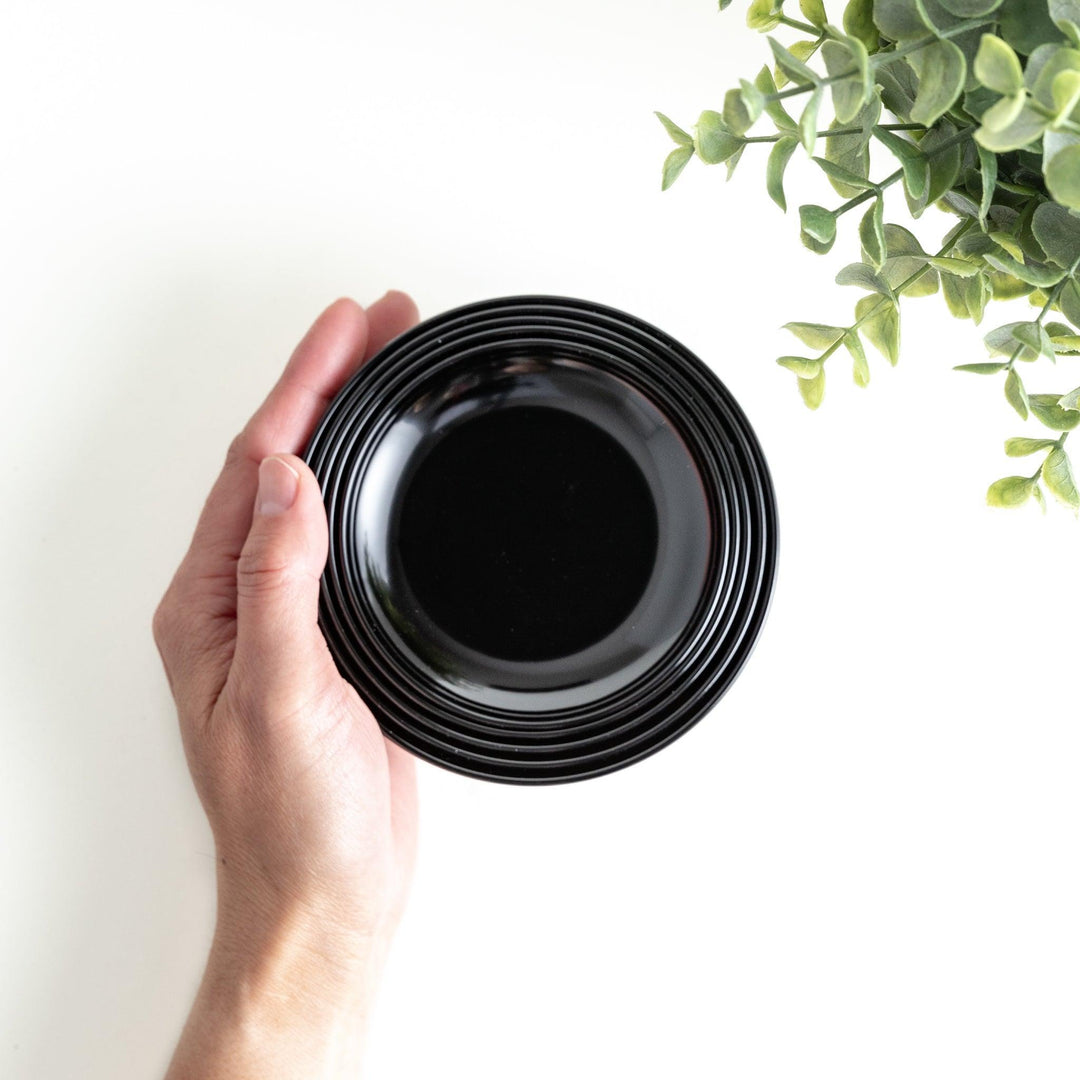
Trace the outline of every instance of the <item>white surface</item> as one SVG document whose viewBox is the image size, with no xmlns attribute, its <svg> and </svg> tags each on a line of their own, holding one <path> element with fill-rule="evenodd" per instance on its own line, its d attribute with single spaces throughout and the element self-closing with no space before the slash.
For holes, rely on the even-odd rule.
<svg viewBox="0 0 1080 1080">
<path fill-rule="evenodd" d="M 9 4 L 0 52 L 3 414 L 0 706 L 0 1076 L 30 1080 L 145 1078 L 162 1073 L 204 962 L 213 908 L 211 840 L 187 774 L 148 624 L 227 446 L 317 311 L 341 293 L 369 304 L 390 286 L 411 290 L 425 315 L 483 297 L 533 291 L 594 297 L 656 322 L 705 357 L 743 403 L 770 457 L 782 512 L 782 561 L 771 619 L 747 669 L 708 719 L 660 755 L 608 779 L 539 791 L 487 785 L 422 767 L 422 846 L 414 893 L 381 994 L 366 1074 L 386 1080 L 423 1077 L 842 1078 L 1074 1077 L 1078 1071 L 1080 754 L 1076 698 L 1078 525 L 1067 511 L 996 513 L 982 505 L 986 483 L 1013 470 L 1000 441 L 1025 429 L 1010 416 L 996 381 L 949 373 L 950 364 L 983 358 L 976 332 L 948 320 L 938 299 L 908 304 L 902 366 L 876 364 L 866 392 L 835 376 L 820 414 L 807 413 L 774 356 L 790 348 L 778 325 L 790 318 L 844 319 L 857 295 L 830 283 L 845 254 L 815 259 L 763 194 L 763 153 L 748 152 L 733 182 L 695 162 L 663 197 L 658 172 L 669 143 L 650 111 L 658 107 L 685 124 L 761 63 L 766 45 L 711 0 L 552 0 L 546 3 L 104 3 Z M 1035 389 L 1069 389 L 1076 370 L 1030 378 Z"/>
</svg>

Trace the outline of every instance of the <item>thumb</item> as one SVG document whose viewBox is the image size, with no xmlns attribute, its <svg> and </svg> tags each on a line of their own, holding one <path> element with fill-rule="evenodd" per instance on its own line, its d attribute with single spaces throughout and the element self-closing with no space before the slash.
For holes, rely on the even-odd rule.
<svg viewBox="0 0 1080 1080">
<path fill-rule="evenodd" d="M 283 454 L 266 457 L 260 464 L 252 524 L 237 565 L 237 636 L 233 668 L 249 704 L 285 716 L 311 702 L 324 688 L 334 669 L 317 621 L 320 579 L 327 557 L 328 535 L 325 511 L 317 479 L 305 463 L 295 455 Z"/>
</svg>

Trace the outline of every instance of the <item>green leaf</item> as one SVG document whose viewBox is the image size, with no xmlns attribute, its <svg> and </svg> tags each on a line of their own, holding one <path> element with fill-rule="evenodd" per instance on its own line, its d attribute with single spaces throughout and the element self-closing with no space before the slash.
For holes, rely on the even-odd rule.
<svg viewBox="0 0 1080 1080">
<path fill-rule="evenodd" d="M 808 154 L 812 154 L 815 146 L 818 116 L 822 94 L 821 86 L 816 86 L 810 95 L 804 108 L 799 121 L 801 143 Z"/>
<path fill-rule="evenodd" d="M 779 207 L 786 213 L 787 209 L 787 203 L 783 185 L 784 173 L 791 158 L 799 143 L 795 136 L 783 136 L 774 144 L 767 160 L 766 171 L 766 186 L 768 194 Z"/>
<path fill-rule="evenodd" d="M 987 217 L 993 201 L 998 173 L 998 156 L 979 144 L 975 144 L 979 163 L 982 187 L 981 199 L 979 209 L 979 220 L 981 227 L 985 232 L 987 224 Z"/>
<path fill-rule="evenodd" d="M 885 301 L 875 295 L 869 295 L 860 298 L 855 307 L 856 319 L 860 321 L 861 332 L 880 354 L 893 366 L 897 364 L 900 352 L 900 318 L 898 306 L 893 302 Z"/>
<path fill-rule="evenodd" d="M 836 283 L 840 285 L 851 285 L 869 291 L 877 293 L 891 300 L 894 295 L 892 289 L 886 281 L 868 265 L 860 262 L 851 264 L 843 268 L 836 276 Z"/>
<path fill-rule="evenodd" d="M 1020 280 L 1040 288 L 1051 287 L 1059 282 L 1065 275 L 1064 271 L 1054 268 L 1036 266 L 1019 262 L 1006 253 L 987 253 L 984 257 L 987 263 L 1003 273 L 1011 274 Z"/>
<path fill-rule="evenodd" d="M 993 355 L 1015 356 L 1018 361 L 1029 362 L 1038 359 L 1040 355 L 1052 358 L 1052 345 L 1044 328 L 1038 322 L 1013 322 L 997 328 L 985 335 L 984 340 L 989 352 Z"/>
<path fill-rule="evenodd" d="M 766 31 L 774 29 L 780 22 L 782 14 L 782 0 L 752 0 L 747 13 L 746 21 L 748 28 L 760 31 Z"/>
<path fill-rule="evenodd" d="M 725 162 L 741 151 L 745 144 L 744 140 L 730 131 L 720 114 L 712 110 L 705 110 L 701 114 L 695 126 L 695 146 L 699 157 L 707 164 L 717 164 Z"/>
<path fill-rule="evenodd" d="M 875 22 L 883 35 L 893 40 L 908 39 L 924 36 L 929 27 L 919 10 L 919 6 L 916 0 L 875 0 L 874 9 Z"/>
<path fill-rule="evenodd" d="M 1080 423 L 1080 411 L 1062 408 L 1059 403 L 1062 395 L 1048 394 L 1039 394 L 1029 396 L 1029 403 L 1032 414 L 1042 423 L 1049 428 L 1060 431 L 1070 431 Z"/>
<path fill-rule="evenodd" d="M 853 359 L 853 379 L 859 387 L 865 388 L 870 380 L 870 370 L 863 345 L 856 331 L 848 331 L 843 338 L 845 347 Z"/>
<path fill-rule="evenodd" d="M 1003 0 L 939 0 L 940 6 L 950 13 L 962 19 L 976 18 L 990 13 L 1000 8 Z"/>
<path fill-rule="evenodd" d="M 886 257 L 886 247 L 883 223 L 883 199 L 879 196 L 873 203 L 860 222 L 859 231 L 860 241 L 865 259 L 876 272 L 880 270 Z"/>
<path fill-rule="evenodd" d="M 828 253 L 836 239 L 836 217 L 835 213 L 817 205 L 807 204 L 800 207 L 801 237 L 805 246 L 820 254 Z"/>
<path fill-rule="evenodd" d="M 1059 398 L 1058 403 L 1059 407 L 1067 411 L 1080 411 L 1080 386 Z"/>
<path fill-rule="evenodd" d="M 1010 476 L 997 481 L 990 486 L 987 493 L 986 500 L 989 505 L 997 507 L 1010 508 L 1022 505 L 1032 496 L 1036 483 L 1035 479 L 1026 477 Z"/>
<path fill-rule="evenodd" d="M 1062 502 L 1074 509 L 1080 508 L 1080 497 L 1069 459 L 1064 449 L 1056 446 L 1044 461 L 1041 472 L 1042 478 L 1048 489 L 1052 493 Z"/>
<path fill-rule="evenodd" d="M 948 40 L 938 40 L 913 54 L 908 59 L 920 76 L 919 88 L 911 114 L 912 121 L 930 127 L 949 109 L 963 90 L 967 74 L 967 64 L 964 54 L 956 44 Z"/>
<path fill-rule="evenodd" d="M 1054 199 L 1065 206 L 1080 210 L 1080 144 L 1074 144 L 1059 151 L 1051 160 L 1047 168 L 1045 177 L 1048 190 Z"/>
<path fill-rule="evenodd" d="M 973 263 L 965 260 L 951 257 L 935 257 L 927 259 L 930 265 L 947 274 L 964 278 L 972 277 L 979 273 L 979 267 Z"/>
<path fill-rule="evenodd" d="M 874 127 L 874 135 L 897 157 L 903 170 L 905 187 L 910 197 L 917 199 L 925 196 L 929 185 L 930 169 L 926 154 L 913 143 L 882 127 Z"/>
<path fill-rule="evenodd" d="M 1003 362 L 985 362 L 983 363 L 971 363 L 952 367 L 953 370 L 985 375 L 999 372 L 1007 367 L 1007 363 Z"/>
<path fill-rule="evenodd" d="M 780 101 L 769 101 L 769 97 L 777 92 L 777 88 L 769 67 L 765 64 L 759 72 L 755 80 L 755 86 L 762 95 L 765 111 L 773 121 L 779 132 L 786 134 L 795 134 L 799 130 L 793 118 L 789 115 Z"/>
<path fill-rule="evenodd" d="M 818 359 L 812 359 L 796 356 L 783 356 L 777 359 L 778 364 L 792 371 L 801 379 L 815 379 L 822 370 L 822 361 Z"/>
<path fill-rule="evenodd" d="M 1013 94 L 999 98 L 995 103 L 982 112 L 980 118 L 982 126 L 987 132 L 1002 132 L 1009 128 L 1017 118 L 1027 102 L 1026 94 L 1022 89 Z"/>
<path fill-rule="evenodd" d="M 1032 222 L 1032 229 L 1036 238 L 1049 259 L 1065 269 L 1070 268 L 1080 257 L 1080 216 L 1072 214 L 1064 207 L 1050 202 L 1044 202 L 1035 210 Z"/>
<path fill-rule="evenodd" d="M 817 74 L 791 52 L 774 39 L 770 37 L 768 41 L 777 65 L 788 77 L 798 84 L 819 85 L 820 80 Z"/>
<path fill-rule="evenodd" d="M 880 35 L 873 18 L 873 0 L 849 0 L 843 15 L 843 28 L 848 35 L 859 39 L 870 53 L 876 51 L 879 45 Z"/>
<path fill-rule="evenodd" d="M 1006 400 L 1010 403 L 1021 418 L 1026 420 L 1029 412 L 1029 399 L 1022 382 L 1016 370 L 1012 367 L 1009 371 L 1005 381 L 1004 390 Z"/>
<path fill-rule="evenodd" d="M 1041 44 L 1061 41 L 1061 33 L 1050 19 L 1045 0 L 1005 0 L 999 12 L 999 28 L 1001 35 L 1020 54 L 1030 56 Z"/>
<path fill-rule="evenodd" d="M 870 168 L 869 144 L 873 130 L 881 115 L 881 103 L 875 95 L 850 125 L 841 125 L 834 119 L 827 130 L 832 132 L 842 128 L 854 133 L 842 135 L 830 135 L 825 141 L 825 158 L 849 172 L 862 177 L 868 176 Z M 854 188 L 830 176 L 829 181 L 834 190 L 845 200 L 857 195 L 861 188 Z"/>
<path fill-rule="evenodd" d="M 859 175 L 825 158 L 814 156 L 813 160 L 830 178 L 858 191 L 877 190 L 879 185 L 865 177 Z"/>
<path fill-rule="evenodd" d="M 801 322 L 788 322 L 782 327 L 788 330 L 811 348 L 823 351 L 829 348 L 842 338 L 846 332 L 845 328 L 821 324 Z"/>
<path fill-rule="evenodd" d="M 1048 6 L 1050 17 L 1061 30 L 1075 43 L 1080 43 L 1080 0 L 1048 0 Z"/>
<path fill-rule="evenodd" d="M 1055 126 L 1067 121 L 1080 102 L 1080 71 L 1070 70 L 1059 72 L 1054 78 L 1051 85 L 1051 94 L 1055 113 L 1054 122 Z"/>
<path fill-rule="evenodd" d="M 974 62 L 974 72 L 976 77 L 983 85 L 1004 95 L 1013 95 L 1024 88 L 1024 79 L 1020 61 L 1013 49 L 1001 38 L 994 34 L 983 33 Z"/>
<path fill-rule="evenodd" d="M 659 119 L 667 132 L 674 142 L 680 146 L 689 147 L 693 147 L 693 141 L 692 136 L 677 125 L 665 115 L 657 111 L 655 114 Z"/>
<path fill-rule="evenodd" d="M 1057 323 L 1047 323 L 1046 329 L 1055 351 L 1058 355 L 1080 355 L 1080 337 L 1070 327 Z"/>
<path fill-rule="evenodd" d="M 987 126 L 984 115 L 984 123 L 975 133 L 975 140 L 987 149 L 999 154 L 1023 148 L 1037 141 L 1042 135 L 1050 121 L 1025 103 L 1018 111 L 1015 118 L 1006 126 L 998 130 L 994 130 Z"/>
<path fill-rule="evenodd" d="M 724 123 L 737 135 L 743 135 L 757 120 L 764 108 L 764 97 L 755 85 L 740 79 L 740 88 L 726 91 L 723 115 Z"/>
<path fill-rule="evenodd" d="M 1044 516 L 1046 513 L 1046 501 L 1040 486 L 1037 483 L 1033 491 L 1033 495 Z"/>
<path fill-rule="evenodd" d="M 850 123 L 866 102 L 873 90 L 873 81 L 869 68 L 869 58 L 865 46 L 856 38 L 846 38 L 842 41 L 830 40 L 823 44 L 821 52 L 829 77 L 835 79 L 853 69 L 858 73 L 849 78 L 843 78 L 831 84 L 832 97 L 836 119 L 842 124 Z"/>
<path fill-rule="evenodd" d="M 808 21 L 819 29 L 825 25 L 827 21 L 827 17 L 822 0 L 799 0 L 800 9 Z"/>
<path fill-rule="evenodd" d="M 1005 454 L 1012 457 L 1023 457 L 1056 446 L 1055 440 L 1018 437 L 1005 440 Z"/>
<path fill-rule="evenodd" d="M 1075 326 L 1080 328 L 1080 285 L 1074 280 L 1067 283 L 1058 298 L 1058 310 Z"/>
<path fill-rule="evenodd" d="M 823 400 L 825 388 L 825 369 L 823 365 L 816 376 L 810 379 L 799 378 L 797 381 L 799 390 L 804 402 L 810 409 L 815 410 L 820 406 Z"/>
<path fill-rule="evenodd" d="M 667 155 L 663 165 L 662 178 L 662 191 L 667 190 L 675 181 L 693 155 L 692 147 L 678 146 Z"/>
</svg>

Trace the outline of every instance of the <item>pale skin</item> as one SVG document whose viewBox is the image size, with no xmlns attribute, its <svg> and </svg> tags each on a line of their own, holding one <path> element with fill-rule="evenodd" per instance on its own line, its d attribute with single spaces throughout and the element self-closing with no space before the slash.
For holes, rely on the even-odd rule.
<svg viewBox="0 0 1080 1080">
<path fill-rule="evenodd" d="M 211 825 L 216 848 L 217 922 L 204 976 L 165 1080 L 276 1080 L 358 1076 L 370 1008 L 389 944 L 402 912 L 415 861 L 417 806 L 414 759 L 383 736 L 370 710 L 337 671 L 317 623 L 319 580 L 327 555 L 327 523 L 317 480 L 298 456 L 332 396 L 365 359 L 418 320 L 416 305 L 406 294 L 393 290 L 366 310 L 348 298 L 331 303 L 308 331 L 265 401 L 234 441 L 198 521 L 191 544 L 154 615 L 153 630 L 176 704 L 190 773 Z"/>
</svg>

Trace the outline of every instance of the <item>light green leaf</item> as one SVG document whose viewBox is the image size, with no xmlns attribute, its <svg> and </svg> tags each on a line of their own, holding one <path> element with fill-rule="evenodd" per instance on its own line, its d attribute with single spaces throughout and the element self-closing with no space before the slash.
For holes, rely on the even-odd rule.
<svg viewBox="0 0 1080 1080">
<path fill-rule="evenodd" d="M 1069 70 L 1060 72 L 1053 79 L 1051 90 L 1055 112 L 1054 125 L 1059 125 L 1068 120 L 1080 101 L 1080 71 Z"/>
<path fill-rule="evenodd" d="M 994 329 L 984 336 L 984 341 L 991 355 L 1016 356 L 1017 361 L 1032 362 L 1042 355 L 1052 359 L 1052 346 L 1044 328 L 1036 322 L 1014 322 Z"/>
<path fill-rule="evenodd" d="M 816 253 L 823 254 L 830 250 L 836 238 L 836 217 L 835 213 L 817 205 L 807 204 L 800 207 L 801 236 L 804 244 Z"/>
<path fill-rule="evenodd" d="M 1080 145 L 1070 145 L 1059 151 L 1050 161 L 1045 176 L 1047 187 L 1054 199 L 1065 206 L 1075 209 L 1080 209 Z"/>
<path fill-rule="evenodd" d="M 1024 78 L 1020 62 L 1014 50 L 1001 38 L 994 34 L 983 33 L 974 63 L 974 72 L 976 77 L 983 85 L 1004 95 L 1013 95 L 1024 88 Z"/>
<path fill-rule="evenodd" d="M 832 179 L 851 188 L 861 191 L 878 189 L 878 185 L 874 182 L 847 169 L 825 158 L 814 156 L 813 161 Z"/>
<path fill-rule="evenodd" d="M 972 277 L 980 272 L 979 267 L 974 263 L 961 259 L 950 257 L 932 257 L 927 260 L 931 266 L 948 274 L 964 278 Z"/>
<path fill-rule="evenodd" d="M 1050 121 L 1025 103 L 1020 109 L 1013 120 L 1006 126 L 999 130 L 992 130 L 985 122 L 976 132 L 974 137 L 979 144 L 996 153 L 1003 153 L 1029 146 L 1040 138 Z"/>
<path fill-rule="evenodd" d="M 900 320 L 899 309 L 895 303 L 883 300 L 877 295 L 868 295 L 860 298 L 855 307 L 856 318 L 861 324 L 860 328 L 863 335 L 888 362 L 892 367 L 897 364 L 900 352 Z"/>
<path fill-rule="evenodd" d="M 759 72 L 755 80 L 755 86 L 761 94 L 764 102 L 764 109 L 773 121 L 780 133 L 787 134 L 795 134 L 798 130 L 797 124 L 784 108 L 782 102 L 768 100 L 770 96 L 776 93 L 777 88 L 769 67 L 765 64 Z"/>
<path fill-rule="evenodd" d="M 1007 367 L 1007 363 L 1003 362 L 987 362 L 983 363 L 971 363 L 962 365 L 954 366 L 952 370 L 979 374 L 981 375 L 992 374 L 999 372 Z"/>
<path fill-rule="evenodd" d="M 737 135 L 743 135 L 757 120 L 764 108 L 764 98 L 757 87 L 745 80 L 740 80 L 740 88 L 726 91 L 723 118 L 727 126 Z"/>
<path fill-rule="evenodd" d="M 752 0 L 747 13 L 746 21 L 748 28 L 760 31 L 768 31 L 774 29 L 780 22 L 782 14 L 782 0 Z"/>
<path fill-rule="evenodd" d="M 816 86 L 810 94 L 799 120 L 800 138 L 803 146 L 808 154 L 812 154 L 816 143 L 816 137 L 819 109 L 822 96 L 822 90 L 821 86 Z"/>
<path fill-rule="evenodd" d="M 1032 496 L 1036 483 L 1035 479 L 1024 477 L 1012 476 L 998 480 L 989 487 L 986 498 L 988 505 L 997 507 L 1010 508 L 1022 505 Z"/>
<path fill-rule="evenodd" d="M 987 132 L 1002 132 L 1009 128 L 1015 121 L 1026 104 L 1027 99 L 1025 91 L 1021 90 L 1013 94 L 1002 97 L 982 113 L 980 118 L 982 126 Z"/>
<path fill-rule="evenodd" d="M 845 328 L 821 324 L 801 322 L 791 322 L 784 324 L 783 328 L 788 330 L 811 348 L 823 351 L 835 344 L 845 333 Z"/>
<path fill-rule="evenodd" d="M 919 88 L 911 115 L 912 121 L 930 127 L 949 109 L 963 90 L 967 74 L 967 64 L 964 54 L 956 44 L 949 40 L 938 40 L 911 55 L 908 60 L 920 75 Z"/>
<path fill-rule="evenodd" d="M 787 76 L 798 84 L 806 84 L 816 86 L 821 82 L 818 75 L 791 52 L 774 39 L 770 37 L 768 41 L 777 65 Z"/>
<path fill-rule="evenodd" d="M 1058 310 L 1075 326 L 1080 328 L 1080 285 L 1074 280 L 1067 283 L 1058 298 Z"/>
<path fill-rule="evenodd" d="M 1018 437 L 1005 440 L 1005 454 L 1011 457 L 1020 457 L 1027 456 L 1040 451 L 1054 447 L 1056 444 L 1055 440 Z"/>
<path fill-rule="evenodd" d="M 678 146 L 669 153 L 664 161 L 662 173 L 662 191 L 667 190 L 675 181 L 693 155 L 693 147 Z"/>
<path fill-rule="evenodd" d="M 692 136 L 672 121 L 665 115 L 657 111 L 655 114 L 659 119 L 667 132 L 672 139 L 677 145 L 687 147 L 693 147 L 693 141 Z"/>
<path fill-rule="evenodd" d="M 1062 408 L 1060 404 L 1061 395 L 1049 394 L 1029 395 L 1029 403 L 1032 414 L 1042 423 L 1053 430 L 1064 431 L 1069 431 L 1080 425 L 1080 411 Z"/>
<path fill-rule="evenodd" d="M 866 264 L 861 262 L 851 264 L 843 268 L 836 276 L 836 283 L 840 285 L 851 285 L 869 291 L 877 293 L 891 300 L 894 295 L 892 290 L 887 281 Z"/>
<path fill-rule="evenodd" d="M 1029 412 L 1029 399 L 1022 382 L 1015 368 L 1008 371 L 1004 387 L 1005 399 L 1010 403 L 1021 418 L 1026 420 Z"/>
<path fill-rule="evenodd" d="M 695 146 L 699 157 L 707 164 L 717 164 L 725 162 L 741 151 L 745 144 L 744 140 L 730 131 L 720 114 L 712 110 L 705 110 L 701 114 L 695 126 Z"/>
<path fill-rule="evenodd" d="M 1047 510 L 1046 501 L 1040 486 L 1037 483 L 1033 491 L 1033 495 L 1043 515 L 1045 515 Z"/>
<path fill-rule="evenodd" d="M 786 213 L 787 203 L 783 185 L 784 173 L 791 158 L 800 142 L 793 136 L 783 136 L 774 144 L 767 160 L 766 171 L 766 186 L 768 194 L 779 207 Z"/>
<path fill-rule="evenodd" d="M 929 162 L 925 154 L 917 145 L 878 125 L 874 130 L 874 134 L 898 159 L 903 170 L 905 187 L 910 197 L 917 199 L 924 197 L 929 186 L 930 172 Z"/>
<path fill-rule="evenodd" d="M 825 389 L 825 369 L 823 365 L 815 378 L 807 379 L 799 378 L 797 381 L 799 390 L 804 402 L 810 409 L 815 410 L 820 406 L 823 400 Z"/>
<path fill-rule="evenodd" d="M 859 231 L 860 241 L 865 259 L 877 272 L 881 269 L 887 254 L 883 223 L 883 199 L 879 196 L 873 203 L 860 222 Z"/>
<path fill-rule="evenodd" d="M 976 18 L 990 13 L 1001 7 L 1002 0 L 939 0 L 940 6 L 950 13 L 962 19 Z"/>
<path fill-rule="evenodd" d="M 1055 23 L 1069 38 L 1075 44 L 1080 43 L 1080 0 L 1048 0 L 1048 6 L 1050 17 Z"/>
<path fill-rule="evenodd" d="M 857 332 L 849 331 L 844 335 L 844 344 L 853 360 L 853 378 L 857 386 L 865 388 L 870 380 L 870 371 L 864 348 Z"/>
<path fill-rule="evenodd" d="M 1032 220 L 1032 229 L 1037 240 L 1049 259 L 1066 269 L 1070 268 L 1080 257 L 1080 216 L 1072 214 L 1065 208 L 1050 202 L 1043 202 L 1035 211 Z"/>
<path fill-rule="evenodd" d="M 792 371 L 801 379 L 815 379 L 822 370 L 822 361 L 818 359 L 812 359 L 796 356 L 783 356 L 777 359 L 778 364 Z"/>
<path fill-rule="evenodd" d="M 984 257 L 988 264 L 1003 273 L 1011 274 L 1020 280 L 1039 288 L 1051 287 L 1056 284 L 1065 276 L 1065 272 L 1059 269 L 1022 263 L 1002 251 L 1001 253 L 987 253 Z"/>
<path fill-rule="evenodd" d="M 1080 508 L 1080 497 L 1069 459 L 1064 449 L 1056 446 L 1049 454 L 1043 463 L 1041 474 L 1047 489 L 1062 502 L 1074 509 Z"/>
<path fill-rule="evenodd" d="M 819 28 L 823 27 L 827 21 L 827 17 L 822 0 L 799 0 L 800 5 L 800 9 L 808 21 L 813 25 Z"/>
<path fill-rule="evenodd" d="M 1059 407 L 1067 411 L 1080 411 L 1080 386 L 1059 398 L 1058 403 Z"/>
<path fill-rule="evenodd" d="M 868 52 L 862 42 L 856 38 L 846 38 L 842 41 L 830 40 L 823 44 L 821 52 L 829 77 L 835 79 L 853 69 L 858 73 L 850 78 L 844 78 L 831 84 L 833 102 L 836 119 L 842 124 L 851 122 L 866 102 L 873 89 L 873 80 L 870 73 Z"/>
</svg>

